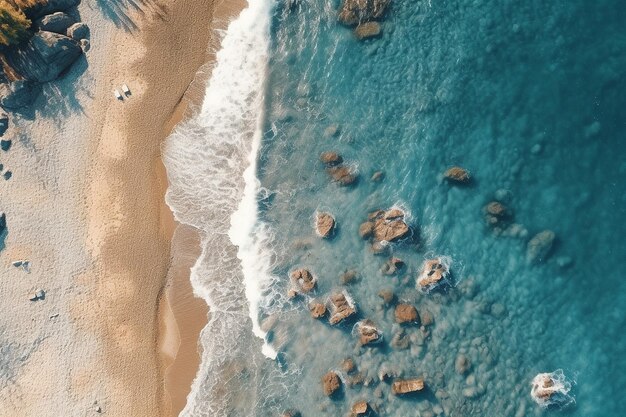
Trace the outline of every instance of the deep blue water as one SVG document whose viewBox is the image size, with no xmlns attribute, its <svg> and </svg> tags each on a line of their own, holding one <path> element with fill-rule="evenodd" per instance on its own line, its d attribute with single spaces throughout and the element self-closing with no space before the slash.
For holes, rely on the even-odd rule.
<svg viewBox="0 0 626 417">
<path fill-rule="evenodd" d="M 278 347 L 284 387 L 266 410 L 269 415 L 287 406 L 299 409 L 304 416 L 344 416 L 354 401 L 365 398 L 385 416 L 448 416 L 521 417 L 544 413 L 586 417 L 621 417 L 626 409 L 625 271 L 626 157 L 626 4 L 622 1 L 393 1 L 382 23 L 382 37 L 359 42 L 350 29 L 336 23 L 337 1 L 310 0 L 290 9 L 278 6 L 273 17 L 265 125 L 258 177 L 270 196 L 261 201 L 262 218 L 274 230 L 275 272 L 282 279 L 267 296 L 267 311 L 279 318 L 272 334 L 274 346 Z M 287 301 L 288 272 L 296 266 L 306 266 L 320 279 L 314 296 L 322 300 L 333 290 L 344 289 L 339 278 L 346 269 L 357 269 L 360 280 L 345 287 L 357 302 L 360 318 L 371 318 L 384 331 L 385 343 L 373 348 L 358 347 L 349 327 L 334 328 L 309 316 L 306 299 Z M 419 233 L 419 242 L 393 245 L 392 252 L 406 262 L 407 269 L 395 277 L 384 276 L 379 270 L 387 257 L 373 255 L 357 231 L 369 211 L 399 205 L 410 213 L 410 223 Z M 530 399 L 530 382 L 537 373 L 562 369 L 575 383 L 576 404 L 564 410 L 543 410 Z M 389 343 L 400 328 L 394 323 L 393 308 L 385 307 L 377 294 L 382 289 L 392 289 L 399 299 L 435 316 L 426 336 L 417 326 L 404 328 L 411 346 L 399 351 Z M 444 292 L 424 295 L 415 290 L 415 279 L 422 261 L 433 254 L 451 256 L 455 286 Z M 322 394 L 321 376 L 348 357 L 353 359 L 366 384 L 346 385 L 340 398 L 328 399 Z M 496 236 L 486 227 L 481 208 L 497 196 L 506 202 L 523 236 Z M 360 172 L 358 185 L 345 189 L 330 181 L 318 159 L 321 151 L 337 151 Z M 405 377 L 423 376 L 429 391 L 408 399 L 392 396 L 389 384 L 378 379 L 379 369 L 390 369 Z M 527 239 L 546 228 L 556 232 L 556 244 L 545 262 L 530 266 L 526 260 Z M 333 212 L 340 228 L 333 240 L 316 238 L 311 221 L 316 210 Z M 441 180 L 441 173 L 454 164 L 469 169 L 474 180 L 470 187 L 455 187 Z M 463 376 L 456 373 L 454 363 L 458 354 L 467 355 L 473 367 Z M 381 183 L 369 180 L 378 169 L 386 175 Z M 324 133 L 332 124 L 340 128 L 336 137 Z"/>
</svg>

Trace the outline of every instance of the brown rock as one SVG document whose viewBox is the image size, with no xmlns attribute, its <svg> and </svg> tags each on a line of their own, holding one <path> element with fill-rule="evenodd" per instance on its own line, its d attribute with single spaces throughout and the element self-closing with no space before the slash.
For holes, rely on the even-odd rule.
<svg viewBox="0 0 626 417">
<path fill-rule="evenodd" d="M 374 233 L 374 239 L 377 241 L 385 241 L 392 242 L 396 241 L 405 237 L 409 234 L 409 228 L 407 224 L 402 220 L 393 220 L 389 221 L 384 219 L 379 219 L 375 221 L 373 233 Z"/>
<path fill-rule="evenodd" d="M 449 182 L 459 184 L 468 184 L 471 180 L 470 174 L 466 169 L 456 166 L 454 166 L 445 171 L 444 176 Z"/>
<path fill-rule="evenodd" d="M 379 36 L 381 33 L 381 27 L 379 23 L 371 21 L 373 22 L 368 22 L 360 24 L 356 27 L 355 32 L 356 37 L 360 40 L 362 40 Z"/>
<path fill-rule="evenodd" d="M 358 416 L 362 416 L 366 414 L 369 410 L 369 404 L 365 401 L 359 401 L 355 403 L 354 403 L 351 409 L 352 414 Z"/>
<path fill-rule="evenodd" d="M 335 219 L 330 213 L 322 212 L 321 213 L 317 213 L 316 218 L 316 230 L 319 236 L 324 237 L 322 238 L 327 238 L 331 236 L 334 230 L 335 226 Z"/>
<path fill-rule="evenodd" d="M 380 342 L 382 339 L 382 333 L 375 325 L 371 320 L 367 319 L 358 323 L 356 327 L 359 337 L 359 341 L 361 345 L 365 345 Z"/>
<path fill-rule="evenodd" d="M 395 208 L 385 211 L 383 216 L 385 220 L 392 220 L 403 219 L 405 215 L 405 214 L 402 210 Z"/>
<path fill-rule="evenodd" d="M 309 309 L 312 317 L 317 319 L 322 317 L 326 315 L 327 310 L 325 305 L 324 304 L 317 301 L 313 301 L 309 306 Z"/>
<path fill-rule="evenodd" d="M 396 322 L 403 324 L 404 323 L 414 323 L 419 320 L 419 316 L 416 308 L 409 304 L 398 304 L 395 309 L 395 318 Z"/>
<path fill-rule="evenodd" d="M 368 213 L 368 219 L 369 221 L 373 221 L 384 216 L 385 212 L 386 211 L 382 210 L 379 209 L 372 212 Z"/>
<path fill-rule="evenodd" d="M 344 165 L 337 165 L 339 166 L 334 166 L 327 168 L 327 171 L 333 180 L 343 186 L 347 186 L 353 184 L 357 179 L 356 175 L 351 172 L 350 168 Z"/>
<path fill-rule="evenodd" d="M 422 309 L 419 313 L 420 321 L 423 326 L 428 326 L 434 323 L 434 319 L 432 315 L 428 310 Z"/>
<path fill-rule="evenodd" d="M 359 228 L 359 233 L 360 237 L 364 239 L 368 239 L 372 237 L 373 235 L 374 229 L 374 225 L 373 223 L 368 221 L 361 224 Z"/>
<path fill-rule="evenodd" d="M 404 267 L 404 262 L 400 259 L 396 257 L 392 257 L 387 261 L 385 263 L 381 268 L 381 272 L 385 275 L 393 275 L 398 272 L 398 271 Z"/>
<path fill-rule="evenodd" d="M 379 291 L 378 296 L 383 300 L 385 304 L 391 304 L 395 299 L 395 295 L 392 290 L 386 289 L 382 289 L 384 290 Z"/>
<path fill-rule="evenodd" d="M 320 156 L 320 161 L 326 165 L 329 166 L 335 166 L 340 164 L 343 162 L 343 158 L 338 153 L 330 151 L 326 151 L 328 152 L 323 152 Z"/>
<path fill-rule="evenodd" d="M 295 410 L 287 410 L 283 412 L 282 417 L 301 417 L 301 413 L 299 411 Z"/>
<path fill-rule="evenodd" d="M 297 288 L 298 292 L 308 293 L 315 288 L 316 284 L 316 280 L 310 272 L 305 269 L 301 268 L 293 271 L 290 276 L 292 284 Z"/>
<path fill-rule="evenodd" d="M 421 378 L 412 378 L 414 379 L 398 380 L 394 381 L 392 385 L 392 393 L 395 395 L 399 395 L 411 393 L 420 391 L 424 389 L 424 380 Z"/>
<path fill-rule="evenodd" d="M 353 304 L 349 298 L 343 293 L 336 293 L 329 296 L 329 308 L 331 315 L 329 321 L 331 325 L 335 325 L 356 314 L 356 310 Z"/>
<path fill-rule="evenodd" d="M 372 20 L 381 18 L 385 12 L 390 0 L 344 0 L 340 8 L 338 17 L 341 22 L 347 25 L 355 25 Z"/>
<path fill-rule="evenodd" d="M 448 267 L 442 262 L 441 258 L 434 258 L 424 262 L 421 274 L 418 276 L 417 281 L 418 287 L 423 289 L 427 289 L 440 283 L 449 273 Z"/>
<path fill-rule="evenodd" d="M 336 372 L 330 371 L 323 376 L 322 381 L 324 393 L 327 396 L 331 396 L 340 389 L 341 385 L 341 380 Z"/>
<path fill-rule="evenodd" d="M 356 270 L 348 270 L 343 273 L 340 277 L 340 279 L 341 283 L 345 285 L 350 284 L 356 281 L 358 277 L 358 274 Z"/>
</svg>

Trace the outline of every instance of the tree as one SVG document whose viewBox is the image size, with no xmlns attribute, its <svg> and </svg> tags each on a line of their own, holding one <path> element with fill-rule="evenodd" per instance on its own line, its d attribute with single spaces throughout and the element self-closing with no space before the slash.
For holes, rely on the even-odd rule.
<svg viewBox="0 0 626 417">
<path fill-rule="evenodd" d="M 30 36 L 30 34 L 28 30 L 31 25 L 31 21 L 27 18 L 22 10 L 10 4 L 5 0 L 0 0 L 0 45 L 4 45 L 7 46 L 16 44 Z"/>
</svg>

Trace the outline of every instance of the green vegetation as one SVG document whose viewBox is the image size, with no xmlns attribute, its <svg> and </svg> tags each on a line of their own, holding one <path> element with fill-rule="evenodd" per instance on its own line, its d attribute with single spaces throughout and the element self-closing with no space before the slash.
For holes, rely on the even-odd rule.
<svg viewBox="0 0 626 417">
<path fill-rule="evenodd" d="M 16 0 L 13 5 L 5 0 L 0 0 L 0 45 L 8 46 L 17 44 L 31 35 L 28 30 L 31 25 L 31 21 L 26 16 L 20 7 L 15 7 L 22 3 L 26 8 L 30 3 L 37 2 L 37 0 Z"/>
</svg>

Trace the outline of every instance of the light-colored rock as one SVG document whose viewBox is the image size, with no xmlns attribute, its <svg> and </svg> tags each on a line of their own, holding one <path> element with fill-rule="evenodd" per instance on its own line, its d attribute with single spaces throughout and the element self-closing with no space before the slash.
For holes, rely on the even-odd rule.
<svg viewBox="0 0 626 417">
<path fill-rule="evenodd" d="M 467 373 L 471 367 L 471 363 L 467 357 L 463 354 L 458 354 L 455 360 L 455 369 L 458 374 L 463 375 Z"/>
<path fill-rule="evenodd" d="M 414 378 L 410 379 L 397 380 L 392 383 L 392 393 L 395 395 L 399 395 L 411 393 L 418 392 L 423 390 L 425 386 L 423 378 Z"/>
<path fill-rule="evenodd" d="M 536 263 L 543 262 L 549 255 L 554 243 L 556 236 L 554 232 L 550 230 L 544 230 L 530 239 L 527 245 L 527 251 L 526 258 L 529 263 Z"/>
<path fill-rule="evenodd" d="M 327 311 L 325 304 L 322 303 L 318 301 L 314 301 L 309 304 L 309 309 L 312 317 L 316 319 L 322 318 L 322 317 L 326 315 Z"/>
<path fill-rule="evenodd" d="M 356 27 L 354 32 L 356 36 L 359 40 L 363 40 L 376 37 L 380 35 L 382 31 L 381 26 L 378 22 L 371 21 L 360 24 Z"/>
<path fill-rule="evenodd" d="M 351 411 L 353 415 L 358 416 L 364 416 L 369 410 L 369 404 L 365 401 L 358 401 L 352 405 Z"/>
</svg>

